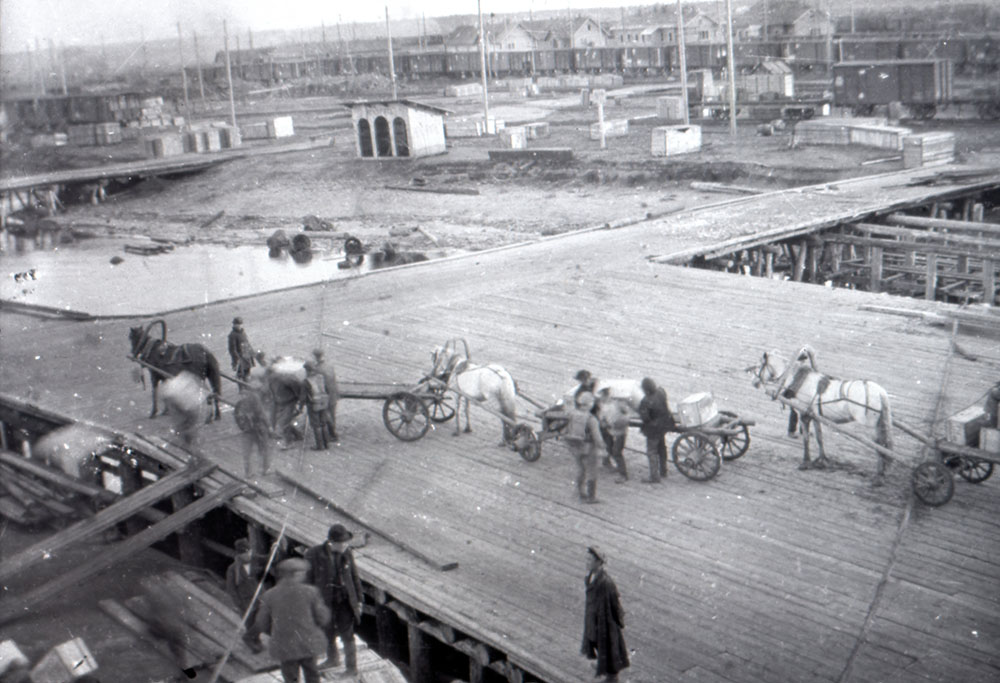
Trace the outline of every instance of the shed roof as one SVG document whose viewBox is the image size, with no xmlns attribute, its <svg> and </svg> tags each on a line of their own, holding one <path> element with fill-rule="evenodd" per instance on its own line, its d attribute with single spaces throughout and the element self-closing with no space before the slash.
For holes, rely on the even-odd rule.
<svg viewBox="0 0 1000 683">
<path fill-rule="evenodd" d="M 433 105 L 414 101 L 409 99 L 384 99 L 382 100 L 363 100 L 345 103 L 344 106 L 350 109 L 358 106 L 377 105 L 402 104 L 410 108 L 421 109 L 438 113 L 447 114 L 453 113 L 455 111 Z"/>
</svg>

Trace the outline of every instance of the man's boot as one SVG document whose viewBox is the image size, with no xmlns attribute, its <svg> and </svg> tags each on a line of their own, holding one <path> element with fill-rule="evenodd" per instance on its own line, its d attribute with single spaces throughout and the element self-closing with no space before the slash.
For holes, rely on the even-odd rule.
<svg viewBox="0 0 1000 683">
<path fill-rule="evenodd" d="M 586 484 L 586 493 L 585 502 L 591 504 L 599 502 L 596 497 L 596 481 L 588 481 Z"/>
</svg>

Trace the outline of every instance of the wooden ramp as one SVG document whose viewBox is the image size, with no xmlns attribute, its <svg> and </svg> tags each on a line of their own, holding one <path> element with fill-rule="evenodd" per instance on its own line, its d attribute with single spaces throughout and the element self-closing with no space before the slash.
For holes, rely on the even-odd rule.
<svg viewBox="0 0 1000 683">
<path fill-rule="evenodd" d="M 93 517 L 79 522 L 22 551 L 0 563 L 0 580 L 6 579 L 50 557 L 55 553 L 69 545 L 107 529 L 119 523 L 202 478 L 216 469 L 215 463 L 205 463 L 196 468 L 177 471 L 148 486 L 143 487 L 137 492 L 122 499 L 101 511 Z"/>
<path fill-rule="evenodd" d="M 9 603 L 0 608 L 0 624 L 25 613 L 31 606 L 57 595 L 67 588 L 76 584 L 94 574 L 113 566 L 118 562 L 136 552 L 145 548 L 177 531 L 238 494 L 245 486 L 239 482 L 232 481 L 179 510 L 162 521 L 151 526 L 74 569 L 20 596 L 12 598 Z"/>
</svg>

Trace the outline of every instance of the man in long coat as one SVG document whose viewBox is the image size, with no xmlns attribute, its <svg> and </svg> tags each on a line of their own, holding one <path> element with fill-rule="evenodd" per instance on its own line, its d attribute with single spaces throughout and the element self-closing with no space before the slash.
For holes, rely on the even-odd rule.
<svg viewBox="0 0 1000 683">
<path fill-rule="evenodd" d="M 330 526 L 327 542 L 308 549 L 305 556 L 310 568 L 308 580 L 319 589 L 325 603 L 330 608 L 332 615 L 327 631 L 327 660 L 319 666 L 326 668 L 337 666 L 339 660 L 336 638 L 340 637 L 344 647 L 346 674 L 353 674 L 357 671 L 356 648 L 354 637 L 355 624 L 361 621 L 362 587 L 356 571 L 354 559 L 349 543 L 354 536 L 340 523 Z"/>
<path fill-rule="evenodd" d="M 336 429 L 336 410 L 339 394 L 335 370 L 331 364 L 326 363 L 325 358 L 325 352 L 318 348 L 313 350 L 313 354 L 317 371 L 322 374 L 325 380 L 329 403 L 326 413 L 326 424 L 327 434 L 332 441 L 340 441 Z"/>
<path fill-rule="evenodd" d="M 674 420 L 669 408 L 665 390 L 657 385 L 653 379 L 647 377 L 642 380 L 641 385 L 644 396 L 638 408 L 642 424 L 639 431 L 646 437 L 646 453 L 649 464 L 649 476 L 641 481 L 648 483 L 658 483 L 667 473 L 667 452 L 664 435 L 674 427 Z"/>
<path fill-rule="evenodd" d="M 255 363 L 255 354 L 243 326 L 242 318 L 238 317 L 233 319 L 231 332 L 228 337 L 228 351 L 231 358 L 231 367 L 235 371 L 237 379 L 246 382 Z M 239 389 L 242 391 L 242 384 Z"/>
<path fill-rule="evenodd" d="M 265 592 L 261 598 L 254 626 L 255 631 L 270 633 L 270 655 L 279 661 L 284 683 L 298 683 L 300 668 L 306 683 L 319 683 L 321 679 L 315 660 L 326 648 L 326 638 L 324 630 L 330 620 L 330 613 L 316 587 L 304 582 L 309 566 L 306 561 L 298 558 L 289 558 L 278 565 L 279 580 L 277 585 Z"/>
<path fill-rule="evenodd" d="M 587 562 L 588 572 L 585 582 L 586 588 L 585 621 L 583 640 L 581 651 L 587 658 L 596 660 L 596 676 L 605 675 L 605 681 L 612 683 L 618 680 L 618 673 L 630 665 L 628 652 L 623 633 L 624 627 L 624 615 L 616 585 L 604 569 L 605 561 L 604 555 L 597 548 L 591 547 L 587 549 Z"/>
</svg>

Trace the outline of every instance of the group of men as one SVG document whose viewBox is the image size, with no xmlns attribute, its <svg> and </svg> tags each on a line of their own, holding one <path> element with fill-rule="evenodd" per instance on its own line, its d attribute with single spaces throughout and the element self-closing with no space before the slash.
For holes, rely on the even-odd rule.
<svg viewBox="0 0 1000 683">
<path fill-rule="evenodd" d="M 228 338 L 228 349 L 232 367 L 240 384 L 241 397 L 235 408 L 236 421 L 244 436 L 244 448 L 245 476 L 254 475 L 253 456 L 255 451 L 260 454 L 262 473 L 266 474 L 270 467 L 270 440 L 275 435 L 282 444 L 299 437 L 293 426 L 294 418 L 304 406 L 315 441 L 314 450 L 328 450 L 330 443 L 340 440 L 336 428 L 336 408 L 338 393 L 335 371 L 325 360 L 323 349 L 313 349 L 313 359 L 304 362 L 305 377 L 303 382 L 276 381 L 269 373 L 269 365 L 264 351 L 254 351 L 243 325 L 243 320 L 238 317 L 233 319 L 233 326 Z"/>
<path fill-rule="evenodd" d="M 566 407 L 567 423 L 562 435 L 573 455 L 577 465 L 576 485 L 580 499 L 586 503 L 597 503 L 596 493 L 598 450 L 602 443 L 606 449 L 605 466 L 616 473 L 615 483 L 625 483 L 629 478 L 624 453 L 626 437 L 632 415 L 630 406 L 621 397 L 613 397 L 607 388 L 594 393 L 597 386 L 597 380 L 588 370 L 580 370 L 574 378 L 580 383 L 573 395 L 573 407 Z M 641 422 L 640 430 L 646 439 L 646 454 L 649 466 L 649 477 L 641 479 L 645 483 L 659 483 L 667 474 L 667 452 L 665 435 L 674 428 L 674 421 L 668 405 L 666 391 L 648 376 L 641 381 L 643 397 L 636 408 Z"/>
<path fill-rule="evenodd" d="M 351 542 L 355 536 L 340 523 L 329 528 L 326 542 L 307 549 L 303 558 L 291 557 L 276 564 L 278 583 L 262 593 L 258 588 L 263 579 L 263 569 L 255 559 L 248 540 L 242 538 L 236 542 L 234 561 L 227 570 L 226 588 L 233 602 L 243 613 L 248 627 L 242 639 L 255 652 L 261 652 L 260 634 L 269 634 L 269 654 L 279 662 L 285 683 L 298 683 L 300 670 L 305 683 L 319 683 L 320 670 L 339 666 L 337 638 L 341 640 L 344 653 L 345 675 L 357 675 L 357 655 L 354 631 L 361 618 L 362 589 L 355 565 Z M 325 654 L 326 660 L 317 664 L 318 658 Z"/>
</svg>

